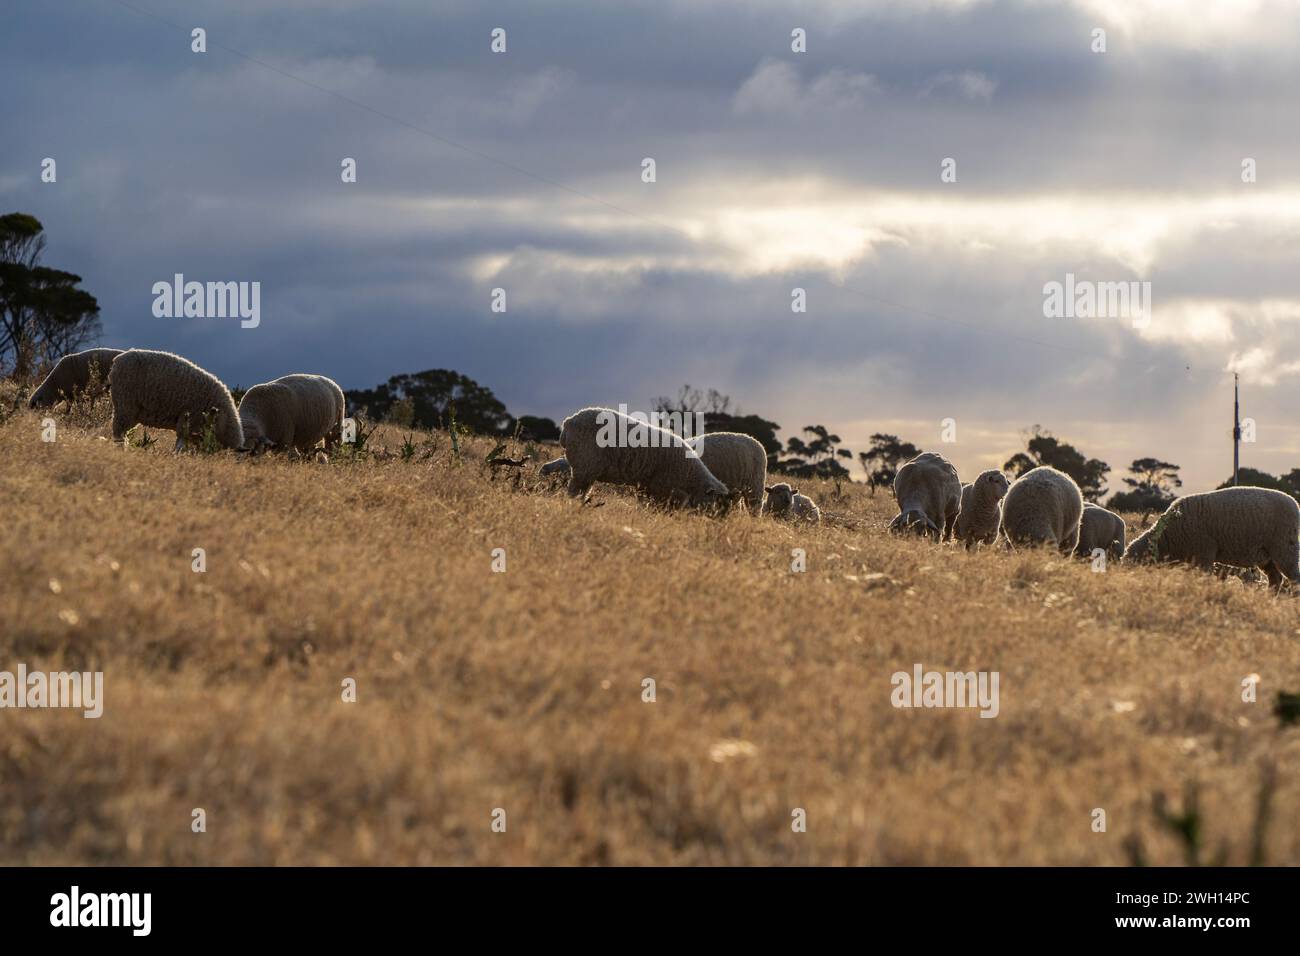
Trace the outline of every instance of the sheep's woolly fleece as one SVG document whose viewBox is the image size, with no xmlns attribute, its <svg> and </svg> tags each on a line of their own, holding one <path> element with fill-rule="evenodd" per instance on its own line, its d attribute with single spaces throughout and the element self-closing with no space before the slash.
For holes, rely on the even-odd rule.
<svg viewBox="0 0 1300 956">
<path fill-rule="evenodd" d="M 205 416 L 215 409 L 214 429 L 216 439 L 223 447 L 237 449 L 244 444 L 238 413 L 228 389 L 220 380 L 188 360 L 167 352 L 133 349 L 124 352 L 114 359 L 109 376 L 109 385 L 114 409 L 112 431 L 114 440 L 120 441 L 133 425 L 176 430 L 178 449 L 184 447 L 186 439 L 202 437 L 205 426 Z"/>
<path fill-rule="evenodd" d="M 757 514 L 762 510 L 764 489 L 767 473 L 767 454 L 761 443 L 749 435 L 731 432 L 716 432 L 698 436 L 688 442 L 699 454 L 706 468 L 731 491 L 741 491 L 752 514 Z"/>
<path fill-rule="evenodd" d="M 969 549 L 977 543 L 990 543 L 995 541 L 1000 520 L 1000 503 L 1008 489 L 1009 483 L 1005 475 L 998 469 L 983 471 L 973 482 L 962 485 L 959 512 L 955 527 L 955 536 Z"/>
<path fill-rule="evenodd" d="M 296 373 L 250 388 L 241 399 L 238 411 L 247 446 L 254 450 L 270 447 L 304 454 L 325 438 L 327 449 L 341 438 L 341 425 L 345 410 L 343 390 L 332 380 L 322 375 Z"/>
<path fill-rule="evenodd" d="M 1039 466 L 1025 473 L 1011 485 L 1002 503 L 1000 536 L 1011 544 L 1050 544 L 1067 554 L 1073 551 L 1078 542 L 1083 503 L 1081 492 L 1072 478 L 1050 466 Z"/>
<path fill-rule="evenodd" d="M 123 350 L 108 348 L 95 348 L 63 356 L 32 395 L 28 403 L 29 408 L 50 407 L 62 400 L 71 400 L 91 386 L 92 381 L 106 382 L 113 362 Z"/>
<path fill-rule="evenodd" d="M 1266 572 L 1272 585 L 1279 586 L 1283 576 L 1300 583 L 1300 507 L 1291 496 L 1277 490 L 1247 486 L 1230 488 L 1185 496 L 1174 501 L 1154 526 L 1135 538 L 1125 552 L 1125 560 L 1151 559 L 1187 562 L 1209 571 L 1215 562 L 1244 568 L 1259 567 Z"/>
<path fill-rule="evenodd" d="M 1126 528 L 1123 518 L 1113 512 L 1092 503 L 1085 503 L 1080 524 L 1079 541 L 1074 553 L 1081 557 L 1090 558 L 1094 550 L 1099 549 L 1113 558 L 1122 559 L 1125 550 Z"/>
<path fill-rule="evenodd" d="M 727 487 L 710 473 L 697 453 L 675 434 L 629 417 L 611 409 L 591 407 L 578 411 L 563 421 L 560 441 L 571 469 L 568 494 L 575 497 L 585 494 L 596 481 L 633 486 L 649 497 L 664 504 L 703 505 L 728 496 Z"/>
<path fill-rule="evenodd" d="M 798 492 L 787 483 L 781 482 L 766 488 L 768 495 L 763 507 L 763 512 L 777 518 L 787 518 L 803 520 L 813 523 L 819 523 L 821 515 L 820 510 L 811 498 Z"/>
<path fill-rule="evenodd" d="M 891 531 L 912 531 L 928 536 L 950 538 L 960 509 L 961 497 L 961 483 L 955 467 L 940 454 L 927 452 L 918 456 L 900 468 L 894 482 L 894 492 L 900 511 L 889 525 Z"/>
</svg>

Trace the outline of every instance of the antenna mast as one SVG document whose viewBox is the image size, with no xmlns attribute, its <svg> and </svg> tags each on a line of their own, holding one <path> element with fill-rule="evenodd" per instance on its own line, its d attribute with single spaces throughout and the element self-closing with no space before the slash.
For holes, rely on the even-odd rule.
<svg viewBox="0 0 1300 956">
<path fill-rule="evenodd" d="M 1234 372 L 1234 402 L 1233 425 L 1233 455 L 1234 459 L 1233 472 L 1233 486 L 1238 486 L 1239 456 L 1239 446 L 1241 435 L 1239 412 L 1239 393 L 1238 374 Z"/>
</svg>

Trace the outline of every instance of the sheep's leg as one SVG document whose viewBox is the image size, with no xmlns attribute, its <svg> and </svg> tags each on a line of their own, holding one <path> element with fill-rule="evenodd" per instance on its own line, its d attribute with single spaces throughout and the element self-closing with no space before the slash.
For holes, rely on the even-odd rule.
<svg viewBox="0 0 1300 956">
<path fill-rule="evenodd" d="M 1276 550 L 1280 553 L 1270 553 L 1271 562 L 1276 566 L 1279 572 L 1287 577 L 1291 582 L 1300 584 L 1300 541 L 1294 540 Z"/>
<path fill-rule="evenodd" d="M 1274 561 L 1270 560 L 1259 566 L 1268 577 L 1270 588 L 1275 591 L 1280 590 L 1284 579 L 1283 575 Z"/>
<path fill-rule="evenodd" d="M 112 423 L 112 437 L 115 442 L 120 442 L 124 441 L 126 433 L 135 423 L 131 416 L 127 415 L 122 409 L 115 408 Z"/>
<path fill-rule="evenodd" d="M 950 541 L 952 538 L 953 530 L 956 520 L 957 514 L 951 514 L 945 519 L 942 541 Z"/>
<path fill-rule="evenodd" d="M 571 475 L 567 488 L 567 493 L 569 497 L 578 497 L 584 495 L 590 488 L 594 482 L 590 480 L 580 479 L 575 475 Z"/>
</svg>

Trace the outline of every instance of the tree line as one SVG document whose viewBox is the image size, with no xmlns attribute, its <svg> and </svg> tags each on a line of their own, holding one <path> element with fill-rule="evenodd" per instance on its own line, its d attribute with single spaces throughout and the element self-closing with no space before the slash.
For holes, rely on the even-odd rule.
<svg viewBox="0 0 1300 956">
<path fill-rule="evenodd" d="M 16 379 L 26 379 L 41 365 L 97 341 L 100 333 L 99 306 L 95 297 L 81 287 L 81 276 L 44 265 L 45 229 L 35 216 L 17 212 L 0 215 L 0 362 Z M 733 431 L 751 435 L 765 447 L 770 472 L 797 478 L 851 479 L 851 465 L 856 459 L 871 490 L 891 486 L 898 468 L 923 450 L 893 434 L 873 433 L 868 449 L 855 454 L 843 445 L 841 437 L 820 424 L 808 424 L 783 442 L 776 436 L 782 426 L 759 415 L 742 413 L 729 396 L 714 389 L 700 390 L 687 384 L 673 397 L 661 396 L 652 401 L 655 412 L 702 413 L 706 431 Z M 559 427 L 553 419 L 531 415 L 513 416 L 489 388 L 460 373 L 444 368 L 395 375 L 373 388 L 345 391 L 350 411 L 363 411 L 373 420 L 426 429 L 460 427 L 485 435 L 518 435 L 527 441 L 558 441 Z M 1102 503 L 1110 468 L 1035 424 L 1027 433 L 1026 448 L 1012 455 L 1002 467 L 1015 478 L 1038 465 L 1050 465 L 1073 477 L 1086 500 Z M 1114 510 L 1136 512 L 1164 510 L 1182 487 L 1178 465 L 1151 456 L 1132 460 L 1122 487 L 1104 503 Z M 1257 469 L 1241 468 L 1240 484 L 1279 489 L 1300 500 L 1300 467 L 1277 477 Z M 1231 475 L 1219 488 L 1231 485 Z"/>
</svg>

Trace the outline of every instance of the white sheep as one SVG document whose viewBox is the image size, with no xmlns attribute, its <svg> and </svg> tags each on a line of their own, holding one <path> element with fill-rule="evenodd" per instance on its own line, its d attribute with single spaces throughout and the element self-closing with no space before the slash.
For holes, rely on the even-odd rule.
<svg viewBox="0 0 1300 956">
<path fill-rule="evenodd" d="M 767 469 L 767 453 L 761 443 L 751 436 L 733 432 L 715 432 L 698 436 L 687 443 L 699 453 L 706 468 L 733 492 L 741 492 L 752 514 L 758 514 L 762 508 Z"/>
<path fill-rule="evenodd" d="M 1091 558 L 1094 550 L 1099 549 L 1117 560 L 1122 560 L 1125 551 L 1126 529 L 1125 522 L 1121 516 L 1098 505 L 1089 502 L 1084 504 L 1081 519 L 1078 543 L 1074 552 L 1078 557 Z"/>
<path fill-rule="evenodd" d="M 955 467 L 940 454 L 925 452 L 902 466 L 896 475 L 893 487 L 900 512 L 890 523 L 889 530 L 901 533 L 910 532 L 949 540 L 960 509 L 962 486 Z"/>
<path fill-rule="evenodd" d="M 1258 567 L 1265 571 L 1273 588 L 1281 587 L 1283 577 L 1300 584 L 1300 508 L 1293 497 L 1277 490 L 1249 486 L 1243 486 L 1184 496 L 1174 501 L 1152 527 L 1135 538 L 1125 551 L 1125 560 L 1154 560 L 1187 562 L 1209 572 L 1215 562 L 1242 568 Z"/>
<path fill-rule="evenodd" d="M 814 524 L 820 523 L 821 511 L 811 498 L 800 493 L 789 484 L 782 482 L 765 488 L 767 498 L 762 507 L 763 513 L 776 517 L 807 521 Z"/>
<path fill-rule="evenodd" d="M 114 441 L 120 441 L 135 424 L 175 430 L 177 434 L 175 450 L 184 449 L 188 438 L 201 438 L 205 429 L 205 416 L 211 416 L 216 440 L 224 447 L 236 449 L 243 447 L 244 441 L 238 413 L 229 391 L 219 379 L 182 357 L 165 352 L 132 348 L 120 354 L 113 361 L 109 376 L 109 387 L 114 409 L 112 431 Z"/>
<path fill-rule="evenodd" d="M 345 412 L 345 401 L 342 389 L 332 380 L 322 375 L 295 373 L 249 388 L 240 401 L 238 412 L 245 439 L 245 449 L 255 454 L 268 449 L 281 449 L 291 453 L 304 454 L 324 438 L 327 452 L 341 440 L 341 425 Z"/>
<path fill-rule="evenodd" d="M 1027 472 L 1011 484 L 1002 502 L 999 536 L 1011 546 L 1024 543 L 1054 545 L 1063 553 L 1070 554 L 1077 545 L 1083 505 L 1081 492 L 1072 477 L 1049 466 L 1039 466 Z"/>
<path fill-rule="evenodd" d="M 97 382 L 106 382 L 113 362 L 123 350 L 108 348 L 97 348 L 63 355 L 30 398 L 28 408 L 50 407 L 62 400 L 70 401 Z"/>
<path fill-rule="evenodd" d="M 1000 518 L 1000 503 L 1010 486 L 1006 475 L 998 469 L 983 471 L 973 482 L 962 485 L 959 513 L 955 525 L 956 540 L 963 541 L 967 549 L 973 548 L 976 543 L 991 543 L 996 539 Z"/>
<path fill-rule="evenodd" d="M 539 469 L 539 475 L 543 476 L 560 475 L 566 475 L 570 473 L 571 468 L 566 458 L 562 456 L 545 463 Z"/>
<path fill-rule="evenodd" d="M 596 481 L 633 486 L 652 499 L 667 504 L 683 503 L 698 506 L 721 501 L 729 496 L 728 488 L 708 470 L 698 454 L 676 434 L 606 408 L 591 407 L 576 412 L 562 422 L 560 442 L 571 470 L 567 493 L 572 497 L 584 495 Z"/>
</svg>

